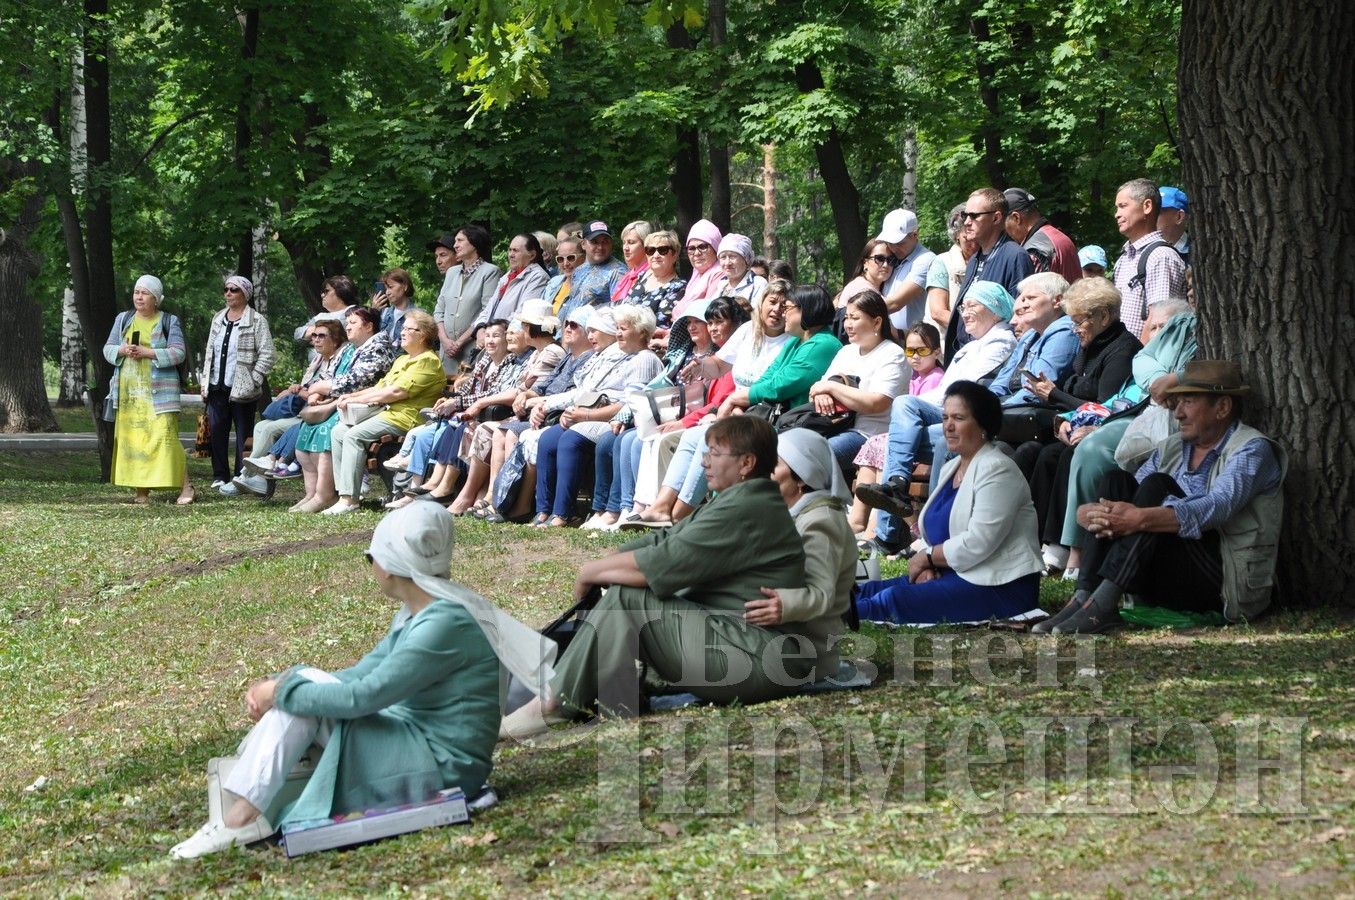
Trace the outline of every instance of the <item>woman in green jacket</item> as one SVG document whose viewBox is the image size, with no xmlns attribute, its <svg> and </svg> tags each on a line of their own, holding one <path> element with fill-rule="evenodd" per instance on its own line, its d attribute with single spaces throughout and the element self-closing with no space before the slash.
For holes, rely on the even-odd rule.
<svg viewBox="0 0 1355 900">
<path fill-rule="evenodd" d="M 721 416 L 762 403 L 788 409 L 808 402 L 809 389 L 827 370 L 842 345 L 830 331 L 835 312 L 829 293 L 818 285 L 800 285 L 793 288 L 786 298 L 784 318 L 786 332 L 792 336 L 773 363 L 750 388 L 736 390 L 724 401 L 719 412 Z"/>
<path fill-rule="evenodd" d="M 470 799 L 480 793 L 488 775 L 500 720 L 500 663 L 538 693 L 553 674 L 554 645 L 477 594 L 447 580 L 453 541 L 451 516 L 438 504 L 418 503 L 387 516 L 375 530 L 367 555 L 382 593 L 401 604 L 387 636 L 353 667 L 332 673 L 301 665 L 250 686 L 245 706 L 256 723 L 240 748 L 239 758 L 223 782 L 222 814 L 170 851 L 172 858 L 192 858 L 266 838 L 278 826 L 362 810 L 421 801 L 444 789 L 458 786 Z M 312 744 L 324 747 L 312 776 L 297 802 L 284 809 L 278 795 L 289 773 Z"/>
</svg>

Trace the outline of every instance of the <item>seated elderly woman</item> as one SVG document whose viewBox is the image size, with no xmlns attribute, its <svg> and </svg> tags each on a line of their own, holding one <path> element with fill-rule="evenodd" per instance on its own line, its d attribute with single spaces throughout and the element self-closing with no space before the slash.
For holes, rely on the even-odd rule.
<svg viewBox="0 0 1355 900">
<path fill-rule="evenodd" d="M 781 592 L 806 588 L 805 550 L 780 489 L 769 477 L 777 467 L 777 441 L 770 424 L 752 417 L 732 417 L 714 424 L 708 433 L 707 476 L 717 495 L 677 526 L 646 535 L 581 568 L 574 589 L 580 599 L 596 586 L 606 591 L 560 659 L 547 693 L 505 718 L 499 734 L 522 739 L 539 733 L 567 712 L 587 714 L 594 708 L 634 714 L 640 710 L 635 657 L 665 681 L 710 701 L 751 703 L 782 697 L 836 668 L 828 638 L 842 627 L 836 581 L 820 615 L 816 603 L 790 602 Z M 779 593 L 782 623 L 770 625 L 775 606 L 763 588 Z M 788 622 L 787 607 L 809 615 L 804 621 Z M 731 552 L 731 534 L 738 534 L 737 553 Z M 750 623 L 750 614 L 770 624 Z"/>
<path fill-rule="evenodd" d="M 807 402 L 810 389 L 822 376 L 843 345 L 829 332 L 834 313 L 831 299 L 824 289 L 814 284 L 792 287 L 784 298 L 783 317 L 785 332 L 790 335 L 774 360 L 750 387 L 737 387 L 722 402 L 716 414 L 718 419 L 748 411 L 773 419 L 784 410 Z M 683 436 L 664 479 L 664 488 L 641 518 L 644 525 L 665 525 L 685 517 L 705 493 L 706 487 L 699 462 L 703 449 L 704 430 L 692 429 Z M 768 303 L 782 296 L 769 294 Z"/>
<path fill-rule="evenodd" d="M 694 361 L 708 357 L 725 344 L 746 317 L 742 306 L 733 298 L 722 297 L 693 303 L 669 332 L 675 337 L 665 358 L 665 373 L 645 387 L 649 390 L 678 386 L 689 396 L 705 397 L 702 380 L 685 381 L 680 374 Z M 619 520 L 621 511 L 630 509 L 634 501 L 634 489 L 641 456 L 640 429 L 634 428 L 634 413 L 629 407 L 623 407 L 609 424 L 612 431 L 603 434 L 596 445 L 593 502 L 593 515 L 582 527 L 589 530 L 608 529 Z M 672 349 L 684 345 L 685 351 Z"/>
<path fill-rule="evenodd" d="M 597 353 L 579 379 L 577 389 L 549 399 L 543 408 L 560 410 L 559 422 L 542 431 L 536 449 L 536 515 L 532 524 L 542 527 L 562 527 L 579 523 L 575 513 L 577 487 L 590 462 L 594 443 L 606 432 L 610 432 L 610 419 L 620 410 L 627 386 L 652 382 L 662 371 L 662 361 L 647 347 L 654 330 L 654 317 L 650 309 L 622 303 L 610 309 L 596 309 L 588 320 Z"/>
<path fill-rule="evenodd" d="M 340 397 L 337 404 L 341 416 L 347 408 L 367 417 L 353 425 L 341 423 L 334 427 L 331 440 L 336 488 L 340 499 L 321 513 L 327 515 L 347 514 L 360 508 L 358 501 L 368 444 L 386 434 L 402 435 L 420 422 L 420 409 L 435 403 L 445 389 L 446 379 L 436 351 L 437 326 L 432 317 L 419 309 L 408 312 L 402 327 L 402 345 L 407 354 L 396 359 L 389 371 L 375 386 Z M 381 411 L 370 414 L 376 407 L 385 407 Z"/>
<path fill-rule="evenodd" d="M 757 310 L 768 285 L 768 280 L 750 270 L 754 256 L 751 240 L 745 235 L 732 233 L 724 236 L 720 242 L 717 256 L 723 276 L 717 285 L 721 296 L 738 298 L 746 307 L 751 314 Z"/>
<path fill-rule="evenodd" d="M 1042 564 L 1036 534 L 1035 514 L 1026 481 L 1014 463 L 992 443 L 1002 424 L 1002 408 L 997 398 L 984 385 L 964 380 L 948 386 L 942 412 L 943 432 L 948 448 L 959 455 L 945 464 L 937 491 L 930 496 L 918 519 L 925 547 L 910 558 L 908 576 L 861 585 L 855 599 L 858 616 L 863 620 L 911 624 L 971 621 L 1011 617 L 1036 609 Z"/>
<path fill-rule="evenodd" d="M 171 858 L 193 858 L 260 840 L 282 825 L 373 808 L 421 801 L 444 789 L 458 787 L 470 798 L 480 793 L 490 770 L 500 715 L 500 663 L 539 694 L 550 675 L 554 649 L 546 640 L 478 595 L 448 580 L 453 544 L 452 516 L 435 504 L 418 504 L 387 516 L 377 525 L 366 555 L 382 594 L 400 604 L 388 633 L 377 646 L 353 666 L 331 674 L 302 664 L 252 684 L 246 694 L 246 707 L 255 724 L 241 746 L 238 760 L 224 779 L 221 812 L 170 851 Z M 323 748 L 314 772 L 297 802 L 283 809 L 278 796 L 288 774 L 313 744 Z"/>
<path fill-rule="evenodd" d="M 339 422 L 337 398 L 370 387 L 389 371 L 397 355 L 396 349 L 384 332 L 379 330 L 380 314 L 377 310 L 355 306 L 346 318 L 346 334 L 348 338 L 332 377 L 311 383 L 296 445 L 297 459 L 303 473 L 304 495 L 289 511 L 315 513 L 329 507 L 337 500 L 332 465 L 332 430 Z"/>
</svg>

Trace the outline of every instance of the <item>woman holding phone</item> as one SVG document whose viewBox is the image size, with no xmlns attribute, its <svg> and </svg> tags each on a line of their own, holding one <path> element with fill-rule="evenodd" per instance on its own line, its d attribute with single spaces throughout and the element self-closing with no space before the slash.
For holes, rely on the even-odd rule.
<svg viewBox="0 0 1355 900">
<path fill-rule="evenodd" d="M 105 407 L 105 418 L 114 420 L 114 446 L 111 479 L 114 484 L 135 488 L 134 504 L 148 504 L 151 489 L 179 489 L 178 505 L 192 504 L 195 494 L 187 475 L 185 453 L 178 436 L 181 386 L 177 368 L 185 359 L 186 349 L 179 319 L 159 308 L 163 298 L 163 285 L 157 277 L 145 274 L 137 280 L 133 293 L 133 310 L 119 314 L 103 347 L 106 360 L 115 367 Z"/>
</svg>

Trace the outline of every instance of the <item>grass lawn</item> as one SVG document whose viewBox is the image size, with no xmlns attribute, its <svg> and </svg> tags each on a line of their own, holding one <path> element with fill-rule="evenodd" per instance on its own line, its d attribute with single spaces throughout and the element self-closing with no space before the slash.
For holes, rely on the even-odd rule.
<svg viewBox="0 0 1355 900">
<path fill-rule="evenodd" d="M 0 893 L 44 896 L 211 893 L 302 896 L 363 893 L 732 895 L 1125 895 L 1350 894 L 1355 888 L 1355 694 L 1349 671 L 1355 640 L 1348 614 L 1287 610 L 1245 627 L 1177 632 L 1134 631 L 1092 641 L 1055 643 L 983 629 L 890 632 L 867 626 L 848 648 L 879 668 L 870 690 L 794 698 L 749 708 L 693 708 L 571 734 L 552 749 L 503 745 L 492 779 L 503 801 L 472 824 L 289 861 L 276 847 L 172 864 L 165 852 L 204 818 L 204 761 L 231 752 L 247 725 L 240 697 L 249 680 L 296 662 L 339 668 L 369 649 L 384 632 L 394 608 L 375 589 L 360 555 L 377 514 L 327 518 L 286 514 L 297 488 L 285 485 L 275 503 L 207 496 L 205 462 L 191 462 L 201 500 L 187 509 L 172 505 L 173 492 L 158 492 L 147 509 L 125 503 L 131 492 L 98 484 L 93 454 L 0 455 L 0 738 Z M 613 539 L 458 520 L 457 577 L 532 624 L 542 624 L 564 606 L 575 567 Z M 1255 759 L 1277 761 L 1256 777 Z"/>
</svg>

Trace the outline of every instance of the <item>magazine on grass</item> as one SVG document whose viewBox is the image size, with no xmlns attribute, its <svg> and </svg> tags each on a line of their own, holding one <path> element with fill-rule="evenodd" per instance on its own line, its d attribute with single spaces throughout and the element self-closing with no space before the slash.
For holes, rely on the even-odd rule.
<svg viewBox="0 0 1355 900">
<path fill-rule="evenodd" d="M 469 804 L 460 788 L 449 788 L 422 802 L 350 813 L 329 818 L 293 823 L 282 828 L 282 843 L 288 857 L 344 847 L 430 828 L 469 822 L 471 812 L 486 809 L 498 801 L 492 788 L 487 787 Z"/>
</svg>

